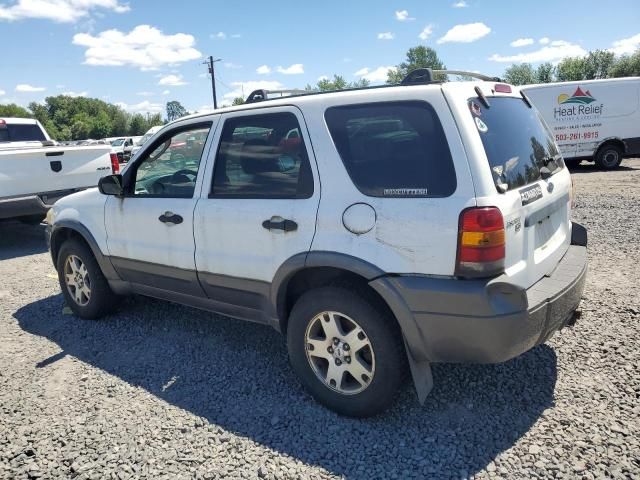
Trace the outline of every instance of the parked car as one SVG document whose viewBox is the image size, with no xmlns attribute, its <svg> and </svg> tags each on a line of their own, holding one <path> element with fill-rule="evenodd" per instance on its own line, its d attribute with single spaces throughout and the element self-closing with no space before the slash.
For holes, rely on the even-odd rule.
<svg viewBox="0 0 640 480">
<path fill-rule="evenodd" d="M 121 175 L 104 177 L 98 187 L 58 201 L 47 218 L 51 254 L 67 304 L 81 318 L 101 318 L 119 304 L 117 295 L 136 293 L 185 304 L 241 319 L 272 325 L 286 336 L 291 365 L 303 384 L 318 401 L 341 414 L 356 416 L 374 415 L 388 407 L 410 371 L 421 402 L 432 388 L 431 362 L 502 362 L 525 352 L 575 320 L 586 277 L 586 229 L 571 221 L 572 181 L 552 136 L 538 112 L 518 88 L 469 72 L 481 82 L 438 82 L 426 70 L 411 74 L 402 85 L 293 96 L 269 101 L 267 92 L 253 92 L 244 105 L 186 117 L 168 125 L 147 142 Z M 172 158 L 172 148 L 187 136 L 207 138 L 178 159 Z"/>
<path fill-rule="evenodd" d="M 124 163 L 128 162 L 131 156 L 131 152 L 134 146 L 134 141 L 133 137 L 122 137 L 111 140 L 110 144 L 112 148 L 112 152 L 116 154 L 120 163 Z"/>
<path fill-rule="evenodd" d="M 104 146 L 85 147 L 61 146 L 52 141 L 38 120 L 14 118 L 0 118 L 0 219 L 16 218 L 31 222 L 39 222 L 43 219 L 48 208 L 57 200 L 68 194 L 97 185 L 99 179 L 106 174 L 119 173 L 118 161 L 111 158 L 108 147 Z"/>
<path fill-rule="evenodd" d="M 545 120 L 550 127 L 568 165 L 578 165 L 582 160 L 593 161 L 602 169 L 616 169 L 624 158 L 640 156 L 640 77 L 611 79 L 554 83 L 526 86 L 522 88 L 542 114 Z"/>
<path fill-rule="evenodd" d="M 134 145 L 131 150 L 131 157 L 133 157 L 142 147 L 150 138 L 163 128 L 162 124 L 161 126 L 156 126 L 152 127 L 141 137 L 139 139 Z"/>
</svg>

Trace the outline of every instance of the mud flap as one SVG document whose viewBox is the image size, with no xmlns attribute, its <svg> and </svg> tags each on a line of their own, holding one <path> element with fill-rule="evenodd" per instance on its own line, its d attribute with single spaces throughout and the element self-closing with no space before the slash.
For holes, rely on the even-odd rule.
<svg viewBox="0 0 640 480">
<path fill-rule="evenodd" d="M 416 361 L 413 357 L 407 344 L 406 339 L 403 339 L 412 376 L 412 377 L 420 405 L 424 405 L 426 399 L 433 387 L 433 383 L 432 372 L 430 366 L 430 362 L 426 361 Z"/>
</svg>

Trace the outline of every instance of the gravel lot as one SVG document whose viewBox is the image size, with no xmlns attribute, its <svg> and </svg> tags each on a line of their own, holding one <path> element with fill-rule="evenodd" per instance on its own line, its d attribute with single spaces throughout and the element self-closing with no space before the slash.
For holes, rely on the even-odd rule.
<svg viewBox="0 0 640 480">
<path fill-rule="evenodd" d="M 64 313 L 62 299 L 40 228 L 6 222 L 0 228 L 0 478 L 304 478 L 570 478 L 640 478 L 640 296 L 637 289 L 640 276 L 640 160 L 627 160 L 617 172 L 600 172 L 590 163 L 577 168 L 574 175 L 579 197 L 575 219 L 589 229 L 590 271 L 579 324 L 556 335 L 550 342 L 504 364 L 491 366 L 435 365 L 435 389 L 422 408 L 409 385 L 388 414 L 364 421 L 341 418 L 314 403 L 301 389 L 287 365 L 285 342 L 268 328 L 144 298 L 127 299 L 119 312 L 103 322 L 82 321 Z"/>
</svg>

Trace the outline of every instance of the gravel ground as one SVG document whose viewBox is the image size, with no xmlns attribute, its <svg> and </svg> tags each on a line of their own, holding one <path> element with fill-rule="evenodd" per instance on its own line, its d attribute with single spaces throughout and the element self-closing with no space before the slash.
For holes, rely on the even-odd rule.
<svg viewBox="0 0 640 480">
<path fill-rule="evenodd" d="M 9 223 L 0 226 L 0 478 L 199 478 L 520 478 L 640 478 L 640 373 L 639 292 L 640 160 L 626 160 L 626 168 L 613 172 L 598 172 L 590 163 L 576 169 L 574 176 L 579 196 L 575 218 L 589 229 L 590 271 L 579 324 L 556 335 L 551 341 L 505 364 L 488 366 L 435 365 L 435 389 L 422 408 L 408 385 L 389 413 L 364 421 L 341 418 L 314 403 L 301 389 L 287 365 L 285 344 L 276 331 L 145 298 L 127 299 L 119 312 L 103 322 L 82 321 L 63 313 L 63 303 L 40 228 Z"/>
</svg>

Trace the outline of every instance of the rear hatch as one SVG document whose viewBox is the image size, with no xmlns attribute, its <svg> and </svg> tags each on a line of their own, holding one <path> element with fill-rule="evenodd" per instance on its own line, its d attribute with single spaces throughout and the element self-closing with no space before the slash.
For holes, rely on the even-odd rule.
<svg viewBox="0 0 640 480">
<path fill-rule="evenodd" d="M 553 136 L 539 113 L 516 89 L 506 85 L 486 82 L 470 83 L 462 84 L 445 94 L 456 111 L 459 125 L 466 144 L 476 191 L 478 206 L 497 206 L 503 214 L 505 227 L 505 272 L 514 284 L 527 288 L 553 271 L 569 247 L 571 235 L 570 209 L 571 180 Z"/>
</svg>

